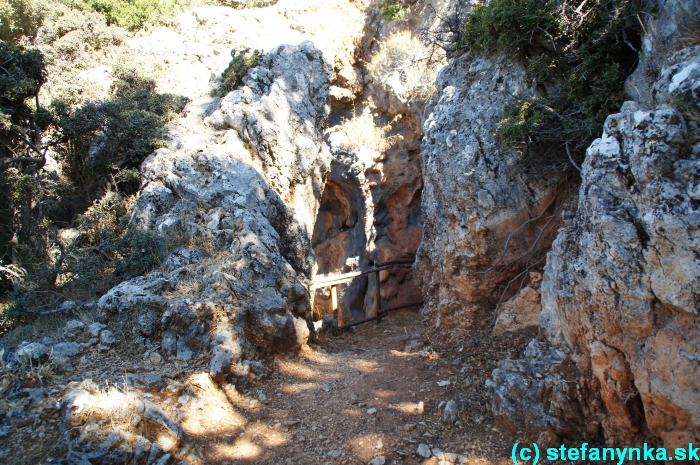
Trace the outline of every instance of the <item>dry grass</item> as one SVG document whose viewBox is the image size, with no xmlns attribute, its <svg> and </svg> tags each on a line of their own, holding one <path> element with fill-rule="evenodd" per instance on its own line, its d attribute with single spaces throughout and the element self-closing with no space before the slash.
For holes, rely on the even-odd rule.
<svg viewBox="0 0 700 465">
<path fill-rule="evenodd" d="M 341 129 L 347 137 L 347 143 L 343 148 L 349 150 L 359 150 L 363 148 L 382 153 L 392 146 L 401 136 L 389 136 L 394 121 L 382 126 L 375 123 L 371 113 L 367 112 L 346 121 L 341 124 Z M 396 119 L 400 118 L 399 114 Z"/>
<path fill-rule="evenodd" d="M 442 57 L 431 57 L 429 49 L 423 46 L 421 42 L 408 31 L 393 33 L 382 45 L 379 52 L 373 56 L 367 67 L 372 76 L 390 86 L 399 97 L 407 101 L 414 100 L 427 101 L 434 97 L 436 91 L 435 82 L 440 66 L 439 61 Z"/>
</svg>

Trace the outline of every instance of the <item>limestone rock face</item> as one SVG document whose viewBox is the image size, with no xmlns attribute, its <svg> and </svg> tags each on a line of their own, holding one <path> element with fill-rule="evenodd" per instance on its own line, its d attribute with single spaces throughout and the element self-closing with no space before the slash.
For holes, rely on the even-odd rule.
<svg viewBox="0 0 700 465">
<path fill-rule="evenodd" d="M 658 4 L 658 12 L 644 19 L 646 35 L 643 39 L 639 57 L 639 63 L 634 71 L 625 84 L 625 90 L 632 99 L 643 105 L 650 106 L 661 101 L 656 93 L 649 91 L 657 80 L 663 68 L 671 66 L 670 60 L 677 51 L 686 47 L 691 43 L 697 43 L 697 28 L 700 23 L 700 4 L 694 0 L 658 0 L 658 2 L 650 2 Z"/>
<path fill-rule="evenodd" d="M 158 348 L 157 356 L 187 361 L 207 352 L 211 353 L 210 374 L 220 382 L 248 383 L 250 360 L 264 354 L 293 351 L 310 338 L 309 281 L 316 269 L 310 240 L 330 165 L 330 155 L 323 137 L 328 124 L 332 86 L 356 94 L 361 85 L 352 67 L 356 47 L 362 46 L 364 15 L 361 2 L 281 1 L 267 9 L 237 10 L 221 7 L 204 7 L 179 15 L 173 27 L 128 42 L 143 57 L 153 56 L 165 64 L 165 72 L 158 78 L 158 89 L 190 97 L 185 116 L 169 133 L 169 144 L 146 159 L 141 166 L 143 186 L 131 214 L 130 228 L 154 231 L 168 243 L 179 245 L 163 263 L 170 274 L 156 273 L 119 285 L 100 300 L 98 306 L 106 317 L 122 310 L 139 311 L 136 344 Z M 222 98 L 207 95 L 230 60 L 230 52 L 247 48 L 263 50 L 263 56 L 244 78 L 243 86 Z M 342 25 L 334 19 L 344 17 Z"/>
<path fill-rule="evenodd" d="M 493 136 L 511 95 L 522 95 L 526 92 L 522 84 L 524 69 L 503 56 L 476 58 L 467 55 L 454 60 L 440 72 L 437 84 L 439 99 L 425 110 L 428 117 L 423 126 L 425 134 L 422 153 L 424 187 L 422 196 L 423 236 L 416 264 L 426 306 L 424 312 L 430 325 L 455 337 L 459 337 L 459 330 L 469 328 L 485 309 L 495 305 L 500 296 L 495 287 L 519 274 L 520 269 L 506 267 L 502 272 L 496 272 L 500 267 L 522 256 L 536 243 L 545 222 L 543 212 L 553 206 L 549 192 L 534 185 L 528 185 L 513 160 L 512 154 L 501 154 Z M 539 245 L 545 245 L 552 240 L 555 229 L 551 227 L 539 237 Z M 498 262 L 499 266 L 487 273 L 481 273 Z M 515 230 L 519 232 L 508 241 L 508 236 Z"/>
<path fill-rule="evenodd" d="M 603 425 L 608 440 L 629 438 L 647 426 L 651 433 L 662 438 L 667 448 L 678 446 L 684 441 L 697 441 L 700 424 L 700 388 L 699 365 L 695 358 L 700 348 L 698 308 L 700 293 L 700 222 L 695 189 L 700 181 L 700 145 L 691 143 L 700 133 L 689 136 L 687 124 L 675 109 L 666 106 L 652 112 L 630 102 L 623 107 L 623 112 L 607 119 L 603 136 L 592 144 L 587 154 L 578 212 L 572 229 L 562 231 L 550 255 L 543 286 L 544 327 L 551 341 L 560 341 L 575 349 L 574 357 L 582 368 L 591 370 L 600 383 L 601 394 L 609 414 Z M 634 401 L 642 401 L 646 426 L 635 418 Z"/>
<path fill-rule="evenodd" d="M 518 294 L 505 303 L 500 307 L 499 314 L 494 329 L 494 333 L 498 334 L 506 332 L 514 332 L 529 327 L 538 325 L 541 311 L 540 296 L 540 291 L 528 286 L 521 290 Z"/>
<path fill-rule="evenodd" d="M 668 449 L 700 440 L 700 365 L 697 358 L 700 347 L 700 318 L 698 314 L 700 299 L 700 213 L 698 209 L 700 174 L 700 131 L 695 121 L 685 119 L 677 109 L 663 102 L 699 101 L 700 76 L 697 72 L 698 47 L 677 52 L 652 88 L 658 99 L 653 110 L 634 102 L 625 102 L 620 113 L 608 116 L 602 137 L 591 144 L 584 163 L 576 217 L 561 230 L 549 254 L 542 287 L 541 333 L 547 343 L 569 354 L 582 376 L 578 383 L 578 407 L 590 423 L 597 423 L 609 444 L 625 444 L 651 436 L 660 439 Z M 504 410 L 503 405 L 516 405 L 525 412 L 535 403 L 550 396 L 545 385 L 528 394 L 507 392 L 507 377 L 519 371 L 504 365 L 494 372 L 494 413 L 511 422 L 515 417 Z M 557 428 L 558 420 L 546 420 L 547 410 L 534 416 L 540 432 L 550 431 L 574 438 L 585 430 L 564 432 Z M 525 353 L 525 359 L 517 362 L 530 366 L 542 360 L 537 353 Z M 550 385 L 559 376 L 553 368 L 539 372 Z"/>
<path fill-rule="evenodd" d="M 220 99 L 202 98 L 190 103 L 188 117 L 172 133 L 171 149 L 162 149 L 146 159 L 141 167 L 145 184 L 133 210 L 131 228 L 152 230 L 173 242 L 189 242 L 193 249 L 177 249 L 165 260 L 170 268 L 177 268 L 177 280 L 201 282 L 192 290 L 172 292 L 171 276 L 157 273 L 123 283 L 99 300 L 98 307 L 106 312 L 139 306 L 144 309 L 139 317 L 141 338 L 146 347 L 159 340 L 163 355 L 186 361 L 209 349 L 214 356 L 210 372 L 216 379 L 236 381 L 237 365 L 259 353 L 289 352 L 309 337 L 297 320 L 310 318 L 307 284 L 314 266 L 310 237 L 330 161 L 322 136 L 330 108 L 329 88 L 332 71 L 321 52 L 308 41 L 299 45 L 278 47 L 261 59 L 245 78 L 245 86 Z M 149 194 L 153 192 L 170 192 L 167 196 Z M 246 382 L 246 375 L 237 381 Z"/>
</svg>

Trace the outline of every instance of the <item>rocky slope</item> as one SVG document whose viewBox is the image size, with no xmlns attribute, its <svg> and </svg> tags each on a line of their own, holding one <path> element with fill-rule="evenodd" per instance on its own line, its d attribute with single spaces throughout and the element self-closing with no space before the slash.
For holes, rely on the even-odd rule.
<svg viewBox="0 0 700 465">
<path fill-rule="evenodd" d="M 168 144 L 146 159 L 141 166 L 143 184 L 131 214 L 130 229 L 154 230 L 169 253 L 161 270 L 120 284 L 97 301 L 95 317 L 109 328 L 122 327 L 119 342 L 105 326 L 93 330 L 95 339 L 89 340 L 85 326 L 73 321 L 75 334 L 57 345 L 85 341 L 62 359 L 65 370 L 72 370 L 70 359 L 83 352 L 81 362 L 122 344 L 147 367 L 145 382 L 130 382 L 133 390 L 127 395 L 116 389 L 103 390 L 87 377 L 78 385 L 69 385 L 61 396 L 65 431 L 64 460 L 82 459 L 102 463 L 121 460 L 124 454 L 136 453 L 153 464 L 161 455 L 198 462 L 188 438 L 195 430 L 180 410 L 175 412 L 142 396 L 161 382 L 159 372 L 171 373 L 173 368 L 205 364 L 210 379 L 242 390 L 269 371 L 258 360 L 276 354 L 292 354 L 304 345 L 310 336 L 311 312 L 308 284 L 317 268 L 310 241 L 330 165 L 330 154 L 323 137 L 335 94 L 356 91 L 354 53 L 364 34 L 365 6 L 360 2 L 282 1 L 267 9 L 237 10 L 220 7 L 204 7 L 179 16 L 175 26 L 128 43 L 142 56 L 164 61 L 165 69 L 158 81 L 159 90 L 184 95 L 191 99 L 180 122 L 170 130 Z M 220 99 L 207 96 L 230 59 L 230 50 L 261 49 L 265 54 L 247 74 L 242 87 Z M 56 340 L 19 348 L 18 357 L 45 361 L 56 350 Z M 113 428 L 103 424 L 104 417 L 120 422 L 128 417 L 131 425 L 104 443 Z M 159 435 L 166 438 L 158 451 L 151 444 Z M 122 441 L 131 445 L 119 446 L 109 459 L 107 452 Z M 102 442 L 105 449 L 93 450 L 89 444 Z M 105 372 L 107 386 L 118 381 Z M 142 368 L 129 369 L 137 379 Z M 342 26 L 330 18 L 345 17 Z"/>
<path fill-rule="evenodd" d="M 682 49 L 697 31 L 698 5 L 680 1 L 660 3 L 657 18 L 648 22 L 638 71 L 628 80 L 627 89 L 640 103 L 627 102 L 619 114 L 608 117 L 603 136 L 589 147 L 577 197 L 563 182 L 558 189 L 548 188 L 518 169 L 512 155 L 497 148 L 493 135 L 511 95 L 527 98 L 522 66 L 501 55 L 458 57 L 442 70 L 438 79 L 439 98 L 428 108 L 423 145 L 423 236 L 416 265 L 426 303 L 425 320 L 441 338 L 457 341 L 495 317 L 488 313 L 500 303 L 496 332 L 517 331 L 535 324 L 541 307 L 540 336 L 531 343 L 520 360 L 504 360 L 488 384 L 493 391 L 493 412 L 500 428 L 556 445 L 563 439 L 604 439 L 611 444 L 627 444 L 635 441 L 656 440 L 671 448 L 698 440 L 697 354 L 698 346 L 698 236 L 696 186 L 698 179 L 697 114 L 678 112 L 698 104 L 698 47 Z"/>
</svg>

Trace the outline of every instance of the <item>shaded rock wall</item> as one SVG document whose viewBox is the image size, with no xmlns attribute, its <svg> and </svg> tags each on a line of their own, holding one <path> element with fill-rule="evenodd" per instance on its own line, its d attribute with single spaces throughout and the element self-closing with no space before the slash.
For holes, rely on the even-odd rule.
<svg viewBox="0 0 700 465">
<path fill-rule="evenodd" d="M 374 262 L 414 257 L 421 237 L 420 197 L 422 182 L 418 153 L 420 145 L 419 125 L 410 114 L 402 114 L 386 134 L 378 134 L 387 123 L 386 118 L 376 117 L 366 112 L 348 123 L 331 128 L 326 137 L 332 154 L 331 168 L 313 236 L 314 249 L 319 265 L 318 273 L 323 275 L 369 269 Z M 340 319 L 347 322 L 369 316 L 373 306 L 374 280 L 372 276 L 363 276 L 339 288 Z M 381 294 L 383 307 L 422 300 L 420 294 L 413 284 L 412 269 L 408 266 L 395 268 L 381 273 Z M 317 314 L 331 313 L 329 289 L 318 291 L 314 304 Z M 392 140 L 392 145 L 380 151 L 376 148 L 377 138 Z M 371 133 L 373 137 L 362 137 L 365 131 Z"/>
<path fill-rule="evenodd" d="M 202 7 L 179 16 L 172 29 L 162 29 L 149 36 L 132 40 L 129 45 L 145 57 L 152 56 L 165 63 L 165 72 L 157 79 L 160 88 L 192 97 L 186 116 L 170 132 L 170 144 L 147 159 L 142 166 L 144 184 L 130 219 L 132 228 L 153 230 L 171 244 L 184 246 L 173 253 L 179 257 L 197 257 L 193 260 L 166 260 L 183 266 L 168 267 L 168 273 L 178 284 L 149 294 L 148 283 L 142 286 L 149 304 L 144 318 L 155 323 L 148 334 L 139 334 L 140 343 L 160 346 L 164 356 L 211 353 L 210 373 L 216 378 L 247 381 L 250 373 L 248 360 L 270 353 L 292 351 L 307 342 L 311 317 L 308 283 L 317 268 L 310 241 L 330 165 L 330 154 L 322 135 L 326 129 L 334 95 L 357 91 L 360 85 L 354 65 L 356 50 L 363 46 L 366 16 L 363 2 L 280 1 L 272 7 L 246 10 L 217 7 Z M 245 48 L 267 52 L 244 78 L 244 86 L 220 99 L 206 96 L 230 60 L 230 51 Z M 124 300 L 126 306 L 135 307 L 129 295 L 115 290 L 105 302 Z M 118 302 L 102 312 L 124 307 Z M 342 15 L 343 25 L 333 20 Z"/>
<path fill-rule="evenodd" d="M 364 45 L 358 51 L 356 67 L 363 83 L 362 90 L 353 96 L 352 103 L 334 101 L 330 127 L 326 134 L 332 162 L 313 237 L 314 249 L 319 265 L 318 274 L 326 275 L 371 268 L 373 262 L 415 257 L 422 231 L 420 194 L 423 186 L 419 153 L 422 133 L 423 110 L 432 93 L 434 76 L 441 63 L 426 64 L 426 58 L 432 51 L 409 32 L 416 28 L 430 28 L 444 2 L 422 2 L 422 9 L 404 25 L 384 24 L 375 16 L 368 16 Z M 362 276 L 338 288 L 341 323 L 370 316 L 374 301 L 374 277 Z M 409 265 L 381 271 L 382 308 L 421 300 L 420 289 L 414 285 L 414 273 Z M 317 291 L 314 301 L 315 312 L 319 315 L 332 313 L 330 288 Z"/>
</svg>

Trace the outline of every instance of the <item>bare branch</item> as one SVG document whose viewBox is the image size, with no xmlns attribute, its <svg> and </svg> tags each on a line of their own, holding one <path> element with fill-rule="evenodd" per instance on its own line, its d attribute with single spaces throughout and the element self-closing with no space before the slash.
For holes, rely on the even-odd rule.
<svg viewBox="0 0 700 465">
<path fill-rule="evenodd" d="M 580 172 L 582 171 L 580 167 L 574 162 L 569 146 L 569 142 L 567 141 L 565 144 L 567 154 L 570 161 L 573 166 Z"/>
<path fill-rule="evenodd" d="M 541 212 L 539 215 L 528 220 L 523 223 L 516 229 L 508 235 L 507 239 L 502 252 L 498 259 L 492 264 L 492 266 L 485 270 L 480 272 L 476 272 L 476 275 L 485 274 L 493 270 L 501 261 L 504 257 L 508 249 L 510 242 L 514 235 L 528 224 L 540 219 L 549 208 L 556 200 L 558 196 L 554 196 Z"/>
<path fill-rule="evenodd" d="M 23 282 L 23 281 L 26 276 L 26 271 L 21 268 L 11 264 L 12 265 L 4 266 L 0 265 L 0 273 L 4 273 L 10 276 L 10 280 L 14 283 L 19 283 Z"/>
</svg>

